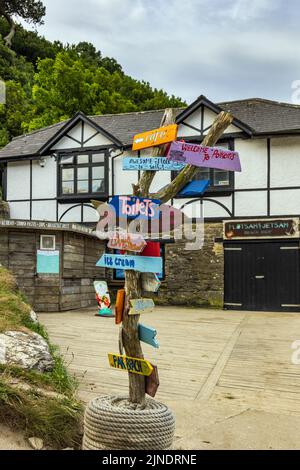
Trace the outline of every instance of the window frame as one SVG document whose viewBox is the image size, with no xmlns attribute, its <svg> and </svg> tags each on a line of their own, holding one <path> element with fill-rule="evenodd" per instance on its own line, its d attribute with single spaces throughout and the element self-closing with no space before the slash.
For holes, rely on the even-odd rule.
<svg viewBox="0 0 300 470">
<path fill-rule="evenodd" d="M 43 251 L 55 251 L 56 249 L 56 236 L 54 235 L 45 234 L 41 234 L 40 237 L 40 250 Z M 51 238 L 53 242 L 53 247 L 51 248 L 47 248 L 43 246 L 44 237 L 45 238 Z"/>
<path fill-rule="evenodd" d="M 70 151 L 63 151 L 59 152 L 57 162 L 57 197 L 60 202 L 73 202 L 90 200 L 92 198 L 96 198 L 102 200 L 107 200 L 109 193 L 109 153 L 107 149 L 97 150 L 90 150 L 80 149 L 82 150 Z M 92 188 L 93 182 L 93 168 L 99 168 L 97 167 L 104 168 L 104 192 L 93 192 Z M 73 169 L 74 173 L 74 192 L 69 194 L 63 194 L 63 168 L 69 169 Z M 88 192 L 82 193 L 77 193 L 78 181 L 86 181 L 78 179 L 78 168 L 88 168 Z M 104 161 L 95 163 L 92 161 L 93 155 L 104 155 Z M 73 163 L 63 165 L 61 162 L 63 157 L 73 157 L 74 159 Z M 77 163 L 77 158 L 84 155 L 88 155 L 88 163 Z"/>
<path fill-rule="evenodd" d="M 227 185 L 218 186 L 211 183 L 204 195 L 199 193 L 194 195 L 193 198 L 198 197 L 225 196 L 229 196 L 233 193 L 235 186 L 235 175 L 233 171 L 229 171 L 229 184 Z M 235 148 L 234 139 L 232 138 L 224 139 L 219 141 L 215 146 L 217 147 L 223 144 L 228 144 L 228 149 L 234 152 Z M 213 181 L 214 168 L 209 168 L 210 182 L 214 182 Z M 174 199 L 189 199 L 189 197 L 180 195 L 176 195 Z M 171 176 L 172 180 L 175 179 L 177 173 L 173 171 Z M 191 143 L 193 142 L 191 139 Z M 200 142 L 194 142 L 199 143 Z M 192 180 L 195 181 L 195 179 Z"/>
</svg>

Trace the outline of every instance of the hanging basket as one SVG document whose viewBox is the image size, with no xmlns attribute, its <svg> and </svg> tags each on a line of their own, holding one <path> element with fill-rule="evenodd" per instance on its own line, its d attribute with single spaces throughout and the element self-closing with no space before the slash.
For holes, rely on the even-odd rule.
<svg viewBox="0 0 300 470">
<path fill-rule="evenodd" d="M 83 450 L 163 450 L 172 448 L 175 430 L 175 419 L 171 410 L 165 405 L 150 398 L 146 398 L 146 405 L 145 409 L 132 409 L 128 408 L 128 397 L 104 396 L 92 400 L 88 405 L 85 412 L 84 427 Z"/>
</svg>

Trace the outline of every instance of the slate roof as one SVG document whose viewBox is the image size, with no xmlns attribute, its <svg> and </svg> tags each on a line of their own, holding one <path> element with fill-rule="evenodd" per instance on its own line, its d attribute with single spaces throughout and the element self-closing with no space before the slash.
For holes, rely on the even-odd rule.
<svg viewBox="0 0 300 470">
<path fill-rule="evenodd" d="M 291 104 L 283 103 L 257 98 L 243 100 L 219 103 L 218 106 L 223 109 L 231 112 L 233 116 L 253 130 L 254 135 L 300 132 L 300 106 Z M 140 132 L 147 131 L 159 127 L 164 111 L 165 110 L 151 111 L 117 114 L 94 116 L 89 118 L 106 131 L 113 135 L 125 145 L 130 145 L 134 135 Z M 0 152 L 0 159 L 13 158 L 38 155 L 41 147 L 57 133 L 68 121 L 64 121 L 37 131 L 21 136 L 15 138 L 5 147 Z M 179 114 L 186 108 L 179 108 L 176 113 Z"/>
<path fill-rule="evenodd" d="M 282 133 L 300 130 L 300 106 L 286 103 L 277 102 L 269 100 L 257 98 L 249 99 L 237 101 L 219 103 L 219 106 L 223 109 L 230 112 L 237 118 L 252 128 L 255 134 Z"/>
</svg>

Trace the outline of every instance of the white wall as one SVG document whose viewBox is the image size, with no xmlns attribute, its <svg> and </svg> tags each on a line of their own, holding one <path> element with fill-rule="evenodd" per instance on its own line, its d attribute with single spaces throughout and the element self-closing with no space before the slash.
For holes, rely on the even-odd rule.
<svg viewBox="0 0 300 470">
<path fill-rule="evenodd" d="M 32 195 L 33 199 L 37 199 L 56 198 L 57 192 L 57 163 L 54 158 L 47 157 L 45 162 L 45 166 L 41 168 L 39 161 L 32 161 Z"/>
<path fill-rule="evenodd" d="M 242 170 L 242 173 L 235 172 L 235 189 L 258 188 L 267 188 L 267 180 L 268 160 L 267 143 L 267 139 L 250 139 L 252 140 L 235 139 L 235 150 L 239 152 Z"/>
<path fill-rule="evenodd" d="M 56 201 L 32 201 L 32 220 L 51 221 L 56 221 Z"/>
<path fill-rule="evenodd" d="M 10 218 L 13 219 L 26 220 L 30 220 L 30 203 L 28 202 L 14 202 L 16 203 L 11 203 L 9 204 L 10 208 Z"/>
<path fill-rule="evenodd" d="M 212 125 L 217 116 L 218 115 L 209 109 L 205 108 L 204 111 L 204 129 L 205 129 Z M 232 133 L 243 132 L 239 128 L 233 125 L 231 125 L 225 130 L 224 134 Z M 206 133 L 208 132 L 207 130 Z"/>
<path fill-rule="evenodd" d="M 23 162 L 8 163 L 7 168 L 7 200 L 24 200 L 30 198 L 30 161 L 21 161 Z"/>
<path fill-rule="evenodd" d="M 65 223 L 72 222 L 76 223 L 74 222 L 80 223 L 81 221 L 81 208 L 80 206 L 76 206 L 76 204 L 58 204 L 58 218 L 59 220 L 66 210 L 71 209 L 69 212 L 67 212 L 61 220 L 61 222 L 67 222 Z"/>
<path fill-rule="evenodd" d="M 271 187 L 285 187 L 300 186 L 300 137 L 289 137 L 287 138 L 273 138 L 271 141 Z"/>
<path fill-rule="evenodd" d="M 137 153 L 128 151 L 126 151 L 120 156 L 114 159 L 114 190 L 116 195 L 125 195 L 132 194 L 132 184 L 136 184 L 138 181 L 138 171 L 122 171 L 122 162 L 123 158 L 128 157 L 137 157 Z M 111 160 L 110 162 L 110 168 L 111 166 Z"/>
<path fill-rule="evenodd" d="M 270 199 L 271 203 L 271 215 L 300 215 L 300 189 L 297 190 L 290 190 L 280 191 L 282 190 L 275 191 L 271 191 L 271 195 Z"/>
<path fill-rule="evenodd" d="M 244 216 L 267 216 L 267 191 L 254 191 L 252 192 L 239 192 L 235 193 L 235 216 L 239 217 Z"/>
</svg>

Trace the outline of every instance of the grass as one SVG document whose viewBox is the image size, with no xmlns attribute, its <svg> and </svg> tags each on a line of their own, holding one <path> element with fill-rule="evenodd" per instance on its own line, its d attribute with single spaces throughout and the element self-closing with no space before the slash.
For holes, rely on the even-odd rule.
<svg viewBox="0 0 300 470">
<path fill-rule="evenodd" d="M 43 374 L 36 371 L 26 371 L 20 368 L 0 365 L 0 420 L 11 426 L 24 430 L 26 435 L 41 437 L 47 445 L 57 448 L 70 447 L 79 447 L 81 439 L 83 406 L 76 398 L 77 382 L 67 371 L 62 357 L 55 346 L 51 344 L 47 333 L 42 325 L 31 320 L 30 314 L 31 308 L 24 297 L 18 290 L 14 277 L 4 268 L 0 266 L 0 333 L 9 330 L 39 333 L 47 342 L 54 361 L 53 371 Z M 30 387 L 25 391 L 11 385 L 14 380 Z M 51 397 L 43 395 L 42 391 L 52 393 Z"/>
</svg>

